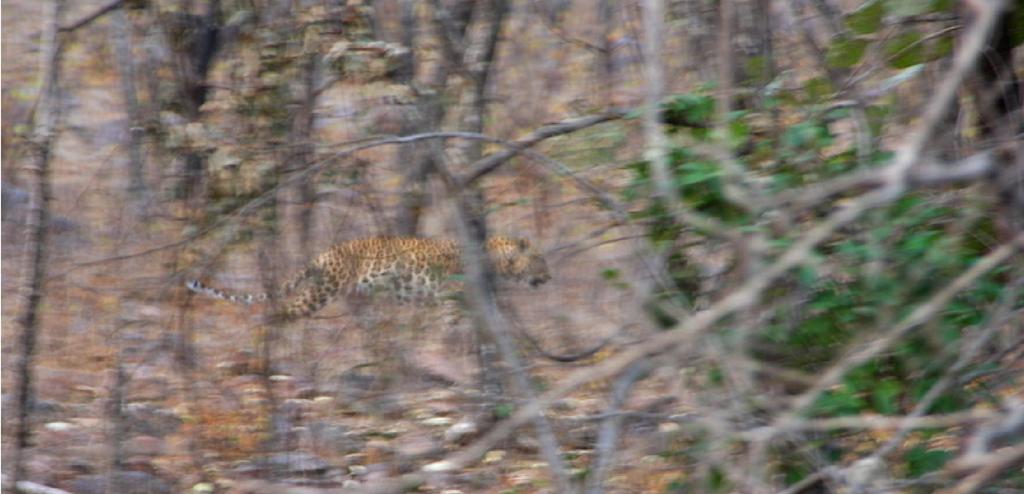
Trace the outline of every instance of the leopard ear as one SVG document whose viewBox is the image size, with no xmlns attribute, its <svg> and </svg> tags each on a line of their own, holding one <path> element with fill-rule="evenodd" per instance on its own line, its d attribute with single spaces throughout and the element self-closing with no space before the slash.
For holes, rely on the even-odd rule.
<svg viewBox="0 0 1024 494">
<path fill-rule="evenodd" d="M 516 240 L 516 244 L 518 248 L 518 249 L 524 251 L 529 249 L 530 247 L 530 243 L 528 239 L 524 238 L 519 238 Z"/>
</svg>

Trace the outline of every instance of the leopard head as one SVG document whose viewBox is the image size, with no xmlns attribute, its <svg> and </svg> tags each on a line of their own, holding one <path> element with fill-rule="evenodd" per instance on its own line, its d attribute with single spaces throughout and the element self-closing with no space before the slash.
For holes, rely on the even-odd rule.
<svg viewBox="0 0 1024 494">
<path fill-rule="evenodd" d="M 526 282 L 535 287 L 545 283 L 551 279 L 547 264 L 541 254 L 531 246 L 529 240 L 522 238 L 513 238 L 500 236 L 490 237 L 487 243 L 487 249 L 500 276 Z"/>
</svg>

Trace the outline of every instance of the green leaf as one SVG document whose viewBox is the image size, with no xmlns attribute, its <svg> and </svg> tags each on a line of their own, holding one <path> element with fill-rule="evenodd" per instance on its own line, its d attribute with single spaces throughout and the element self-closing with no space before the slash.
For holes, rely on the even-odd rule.
<svg viewBox="0 0 1024 494">
<path fill-rule="evenodd" d="M 880 28 L 885 12 L 885 5 L 879 0 L 872 0 L 865 3 L 860 7 L 848 15 L 845 22 L 848 28 L 852 31 L 859 34 L 869 34 L 874 33 Z"/>
<path fill-rule="evenodd" d="M 939 59 L 950 55 L 953 51 L 955 43 L 954 37 L 951 35 L 945 35 L 933 40 L 928 46 L 927 57 L 929 61 Z"/>
<path fill-rule="evenodd" d="M 815 121 L 806 121 L 788 127 L 782 137 L 782 143 L 789 148 L 802 149 L 815 149 L 829 144 L 831 140 L 827 126 Z"/>
<path fill-rule="evenodd" d="M 745 142 L 750 136 L 750 126 L 741 120 L 734 120 L 729 123 L 729 131 L 730 136 L 729 143 L 733 146 L 738 146 Z"/>
<path fill-rule="evenodd" d="M 882 48 L 885 55 L 886 63 L 890 66 L 894 68 L 902 69 L 917 65 L 925 62 L 925 47 L 921 41 L 922 37 L 921 33 L 913 30 L 908 30 L 887 41 Z"/>
<path fill-rule="evenodd" d="M 846 386 L 833 390 L 819 398 L 815 408 L 817 412 L 825 416 L 836 416 L 856 414 L 866 408 L 864 400 L 858 396 L 848 386 Z"/>
<path fill-rule="evenodd" d="M 708 127 L 714 114 L 714 99 L 710 96 L 686 93 L 677 95 L 662 106 L 664 112 L 663 117 L 666 124 L 673 128 L 693 127 L 698 128 Z"/>
<path fill-rule="evenodd" d="M 908 472 L 911 477 L 919 477 L 926 473 L 938 470 L 944 466 L 946 462 L 954 456 L 953 452 L 945 450 L 929 450 L 924 446 L 919 445 L 912 448 L 907 452 L 906 457 L 908 468 Z"/>
<path fill-rule="evenodd" d="M 829 47 L 826 54 L 826 61 L 829 66 L 836 68 L 850 68 L 854 66 L 862 59 L 868 44 L 866 40 L 846 38 L 838 38 Z"/>
<path fill-rule="evenodd" d="M 724 381 L 724 375 L 720 368 L 716 366 L 711 366 L 708 370 L 707 376 L 710 383 L 717 385 L 721 385 Z"/>
<path fill-rule="evenodd" d="M 702 162 L 688 162 L 679 167 L 677 181 L 678 185 L 691 185 L 705 182 L 717 178 L 721 173 L 720 169 L 714 164 Z"/>
<path fill-rule="evenodd" d="M 904 243 L 902 247 L 904 251 L 903 254 L 911 258 L 916 258 L 921 255 L 941 239 L 942 233 L 937 231 L 924 231 L 911 234 Z"/>
<path fill-rule="evenodd" d="M 494 407 L 493 413 L 495 417 L 501 419 L 507 418 L 513 414 L 514 408 L 511 404 L 499 404 Z"/>
<path fill-rule="evenodd" d="M 903 387 L 900 383 L 892 379 L 886 379 L 876 385 L 872 390 L 871 394 L 874 407 L 878 412 L 887 415 L 891 415 L 899 412 L 898 400 L 902 393 Z"/>
<path fill-rule="evenodd" d="M 1015 47 L 1023 43 L 1024 43 L 1024 6 L 1022 6 L 1020 1 L 1018 0 L 1016 7 L 1010 11 L 1010 19 L 1006 22 L 1010 30 L 1010 39 L 1011 45 Z"/>
<path fill-rule="evenodd" d="M 816 270 L 813 266 L 805 264 L 799 267 L 797 271 L 797 276 L 801 284 L 808 287 L 814 286 L 818 279 L 818 274 Z"/>
<path fill-rule="evenodd" d="M 809 80 L 804 84 L 804 92 L 808 101 L 814 103 L 818 103 L 826 101 L 834 93 L 834 89 L 830 81 L 824 77 L 817 77 Z"/>
<path fill-rule="evenodd" d="M 887 0 L 885 7 L 889 15 L 900 17 L 905 17 L 923 14 L 932 11 L 932 0 Z"/>
</svg>

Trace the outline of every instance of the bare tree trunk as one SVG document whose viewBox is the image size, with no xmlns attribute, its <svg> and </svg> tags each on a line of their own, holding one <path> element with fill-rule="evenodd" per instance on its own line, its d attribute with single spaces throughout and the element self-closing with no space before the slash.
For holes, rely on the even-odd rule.
<svg viewBox="0 0 1024 494">
<path fill-rule="evenodd" d="M 468 45 L 463 63 L 473 79 L 467 106 L 468 110 L 463 119 L 463 130 L 480 133 L 483 131 L 487 102 L 485 97 L 497 48 L 498 41 L 508 8 L 506 0 L 491 0 L 489 26 L 478 48 L 470 52 Z M 476 140 L 469 140 L 463 150 L 464 155 L 468 162 L 474 162 L 482 156 L 482 141 Z M 471 58 L 472 53 L 476 51 L 476 56 Z"/>
<path fill-rule="evenodd" d="M 437 145 L 431 142 L 403 145 L 398 152 L 398 161 L 408 167 L 403 178 L 402 191 L 396 222 L 397 234 L 405 236 L 413 236 L 417 233 L 422 213 L 428 202 L 427 182 L 434 167 L 434 149 Z M 419 95 L 414 115 L 403 120 L 403 133 L 407 135 L 438 130 L 445 112 L 436 91 L 443 91 L 443 81 L 433 88 L 430 94 Z"/>
<path fill-rule="evenodd" d="M 615 44 L 613 39 L 615 4 L 612 0 L 600 0 L 598 7 L 599 19 L 602 37 L 601 45 L 602 51 L 597 59 L 598 64 L 599 84 L 602 90 L 597 94 L 603 94 L 602 102 L 598 102 L 597 107 L 613 105 L 615 90 L 617 83 L 616 64 L 613 56 Z"/>
<path fill-rule="evenodd" d="M 142 131 L 143 121 L 138 102 L 135 79 L 136 74 L 134 57 L 132 51 L 132 26 L 123 9 L 118 9 L 112 14 L 114 17 L 112 25 L 114 42 L 119 69 L 121 90 L 128 118 L 127 127 L 128 138 L 129 168 L 128 172 L 129 178 L 128 192 L 135 199 L 139 199 L 143 194 L 145 187 L 144 175 L 145 163 L 142 146 Z"/>
<path fill-rule="evenodd" d="M 992 143 L 1004 143 L 998 157 L 1000 163 L 998 171 L 993 174 L 993 185 L 999 197 L 1000 211 L 996 219 L 997 231 L 1003 239 L 1013 238 L 1017 233 L 1024 230 L 1024 148 L 1019 137 L 1024 131 L 1024 86 L 1017 78 L 1014 66 L 1014 19 L 1020 19 L 1024 6 L 1019 2 L 1012 2 L 1000 15 L 981 57 L 974 75 L 967 86 L 975 102 L 979 115 L 981 138 Z"/>
<path fill-rule="evenodd" d="M 305 80 L 302 97 L 302 103 L 297 114 L 293 117 L 291 137 L 290 141 L 297 145 L 294 161 L 300 164 L 301 169 L 306 169 L 314 160 L 313 131 L 317 92 L 318 54 L 309 52 L 302 71 Z M 315 210 L 318 201 L 316 183 L 316 174 L 306 174 L 299 181 L 296 187 L 299 198 L 298 225 L 299 249 L 302 259 L 313 259 L 314 253 Z M 312 328 L 308 322 L 303 322 L 301 349 L 304 362 L 308 363 L 307 371 L 309 380 L 315 384 L 319 365 L 314 355 Z"/>
<path fill-rule="evenodd" d="M 182 106 L 185 118 L 190 122 L 197 122 L 200 117 L 200 109 L 207 99 L 209 89 L 206 83 L 206 77 L 221 43 L 222 25 L 220 0 L 209 0 L 206 5 L 206 12 L 202 15 L 197 15 L 187 11 L 164 14 L 163 25 L 173 56 L 179 93 L 177 103 Z M 182 197 L 188 199 L 196 197 L 199 192 L 205 165 L 205 158 L 198 151 L 188 151 L 184 157 L 184 167 L 180 193 Z"/>
<path fill-rule="evenodd" d="M 755 11 L 751 14 L 754 19 L 756 37 L 759 48 L 758 55 L 764 59 L 760 77 L 757 81 L 760 92 L 775 79 L 777 69 L 774 57 L 775 51 L 772 6 L 772 0 L 757 0 L 751 8 Z M 761 108 L 765 106 L 762 101 Z"/>
<path fill-rule="evenodd" d="M 397 214 L 396 226 L 398 235 L 412 236 L 417 233 L 422 212 L 428 202 L 427 183 L 435 166 L 435 152 L 439 149 L 436 143 L 428 142 L 402 146 L 398 153 L 398 160 L 407 166 L 402 186 L 402 196 Z M 448 50 L 444 60 L 439 61 L 426 77 L 425 90 L 419 93 L 413 114 L 403 120 L 403 133 L 408 134 L 437 131 L 447 112 L 441 101 L 441 95 L 445 92 L 454 54 Z M 402 43 L 411 51 L 406 66 L 400 72 L 399 81 L 409 84 L 413 83 L 419 58 L 414 55 L 419 34 L 415 5 L 412 0 L 402 0 Z M 459 36 L 464 35 L 469 23 L 449 26 Z M 434 2 L 435 19 L 447 16 L 439 2 Z M 439 36 L 446 37 L 446 27 L 437 21 Z"/>
<path fill-rule="evenodd" d="M 717 44 L 717 51 L 719 58 L 717 66 L 718 72 L 718 96 L 716 100 L 717 123 L 727 129 L 729 113 L 732 109 L 732 94 L 734 79 L 733 41 L 732 37 L 734 29 L 736 12 L 734 0 L 722 0 L 719 4 L 719 10 Z"/>
<path fill-rule="evenodd" d="M 585 493 L 590 494 L 601 494 L 604 490 L 604 481 L 606 477 L 614 467 L 614 459 L 620 431 L 622 424 L 622 416 L 619 412 L 629 395 L 634 385 L 655 367 L 651 360 L 643 360 L 634 364 L 620 375 L 613 385 L 608 407 L 605 412 L 607 416 L 602 422 L 594 450 L 594 456 Z"/>
<path fill-rule="evenodd" d="M 487 336 L 487 340 L 494 342 L 501 357 L 509 369 L 520 394 L 524 400 L 533 401 L 536 397 L 512 339 L 507 318 L 500 312 L 495 295 L 494 274 L 485 252 L 479 230 L 484 223 L 483 217 L 473 210 L 475 206 L 468 203 L 467 199 L 473 200 L 473 191 L 460 191 L 449 188 L 449 192 L 459 199 L 456 209 L 456 220 L 462 252 L 462 260 L 466 273 L 466 294 L 474 313 L 479 331 Z M 557 492 L 566 493 L 575 492 L 562 459 L 558 442 L 548 420 L 542 413 L 538 413 L 533 420 L 543 458 L 548 464 Z"/>
<path fill-rule="evenodd" d="M 33 145 L 36 153 L 33 169 L 35 176 L 35 188 L 32 207 L 28 221 L 29 235 L 27 247 L 30 251 L 30 261 L 28 277 L 28 299 L 20 320 L 21 335 L 18 342 L 17 391 L 18 421 L 12 462 L 13 466 L 9 480 L 12 489 L 24 475 L 24 457 L 31 433 L 30 412 L 34 399 L 31 374 L 39 328 L 39 311 L 44 295 L 48 248 L 49 203 L 51 196 L 49 169 L 60 116 L 60 91 L 59 84 L 62 44 L 59 35 L 59 25 L 64 4 L 63 0 L 53 0 L 44 28 L 42 69 L 43 77 Z"/>
<path fill-rule="evenodd" d="M 469 29 L 463 26 L 461 66 L 470 74 L 471 86 L 463 98 L 462 130 L 482 133 L 487 109 L 485 96 L 501 31 L 509 7 L 505 0 L 493 0 L 489 3 L 489 18 L 484 17 L 484 11 L 475 11 L 472 16 L 480 22 L 485 20 L 490 24 L 478 42 L 474 43 L 469 38 Z M 487 395 L 499 401 L 484 404 L 493 405 L 495 409 L 504 395 L 503 374 L 496 366 L 499 351 L 506 364 L 514 368 L 515 364 L 495 336 L 496 330 L 484 330 L 478 327 L 476 354 L 480 370 L 480 385 Z M 463 199 L 459 206 L 462 218 L 460 226 L 468 228 L 468 233 L 476 243 L 484 242 L 486 236 L 486 222 L 484 214 L 484 198 L 481 190 L 476 187 L 460 192 Z M 482 152 L 482 141 L 471 140 L 458 147 L 455 152 L 466 163 L 472 163 L 480 159 Z M 480 3 L 477 9 L 488 7 Z"/>
<path fill-rule="evenodd" d="M 127 384 L 127 377 L 124 367 L 124 342 L 120 331 L 118 331 L 117 337 L 118 352 L 116 358 L 114 370 L 115 374 L 107 405 L 107 415 L 109 423 L 110 433 L 109 440 L 111 449 L 110 470 L 111 477 L 124 467 L 124 456 L 123 445 L 125 438 L 125 426 L 124 405 L 125 391 Z"/>
<path fill-rule="evenodd" d="M 263 445 L 264 452 L 268 454 L 288 450 L 287 437 L 291 428 L 290 419 L 281 414 L 271 378 L 274 372 L 273 365 L 273 348 L 278 343 L 280 332 L 279 321 L 267 316 L 260 326 L 258 340 L 259 349 L 258 356 L 260 368 L 260 381 L 265 397 L 263 401 L 266 424 L 266 439 Z M 278 287 L 275 257 L 280 253 L 276 240 L 278 229 L 275 220 L 270 220 L 270 224 L 261 229 L 262 238 L 259 249 L 259 260 L 262 286 L 265 292 L 273 295 Z M 270 310 L 266 314 L 281 314 L 280 301 L 273 297 L 270 301 Z M 274 200 L 267 207 L 276 209 L 278 201 Z M 278 471 L 270 473 L 275 476 Z"/>
<path fill-rule="evenodd" d="M 314 112 L 317 99 L 316 84 L 318 68 L 318 57 L 316 53 L 308 53 L 301 69 L 301 73 L 304 79 L 300 105 L 292 120 L 290 142 L 297 146 L 291 161 L 299 164 L 299 168 L 304 170 L 313 160 L 314 150 L 312 142 L 312 136 L 315 116 Z M 317 200 L 315 182 L 315 174 L 307 174 L 297 183 L 300 205 L 298 216 L 300 248 L 304 259 L 311 259 L 313 254 L 314 212 Z"/>
<path fill-rule="evenodd" d="M 645 109 L 643 119 L 643 130 L 645 142 L 645 157 L 650 164 L 654 181 L 654 196 L 675 210 L 677 199 L 674 183 L 665 152 L 667 142 L 662 126 L 660 106 L 664 90 L 664 77 L 661 57 L 663 42 L 664 14 L 664 0 L 645 0 L 643 6 L 643 17 L 644 75 L 646 80 L 645 101 Z"/>
</svg>

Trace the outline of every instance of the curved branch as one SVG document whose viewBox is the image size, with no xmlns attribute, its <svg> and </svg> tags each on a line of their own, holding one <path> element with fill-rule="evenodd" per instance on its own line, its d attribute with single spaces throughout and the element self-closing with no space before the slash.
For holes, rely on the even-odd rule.
<svg viewBox="0 0 1024 494">
<path fill-rule="evenodd" d="M 906 142 L 898 151 L 893 163 L 878 171 L 885 180 L 883 187 L 850 202 L 833 213 L 799 239 L 772 264 L 706 310 L 678 324 L 672 330 L 657 334 L 645 342 L 606 360 L 597 366 L 572 373 L 559 384 L 527 404 L 474 443 L 442 460 L 425 466 L 425 471 L 449 471 L 475 463 L 491 448 L 548 407 L 554 401 L 586 384 L 616 376 L 635 362 L 694 342 L 723 318 L 755 304 L 768 286 L 790 270 L 806 262 L 817 245 L 831 237 L 834 232 L 851 223 L 871 209 L 898 199 L 906 191 L 908 170 L 920 159 L 922 152 L 961 84 L 976 61 L 999 12 L 1001 3 L 984 9 L 968 34 L 964 49 L 957 54 L 952 73 L 945 79 L 927 109 L 924 117 Z M 1020 242 L 1024 243 L 1023 233 Z"/>
</svg>

